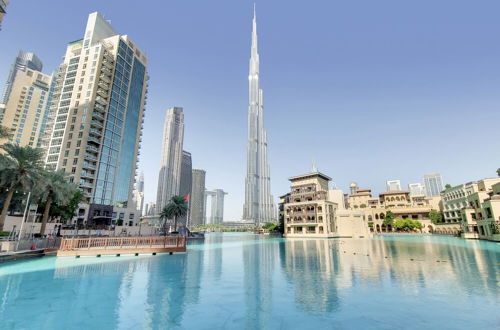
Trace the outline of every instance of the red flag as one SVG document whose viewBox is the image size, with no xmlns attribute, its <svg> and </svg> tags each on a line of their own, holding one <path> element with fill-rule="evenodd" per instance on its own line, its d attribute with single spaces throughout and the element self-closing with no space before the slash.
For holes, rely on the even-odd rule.
<svg viewBox="0 0 500 330">
<path fill-rule="evenodd" d="M 185 201 L 188 202 L 189 202 L 189 195 L 188 193 L 185 197 Z"/>
</svg>

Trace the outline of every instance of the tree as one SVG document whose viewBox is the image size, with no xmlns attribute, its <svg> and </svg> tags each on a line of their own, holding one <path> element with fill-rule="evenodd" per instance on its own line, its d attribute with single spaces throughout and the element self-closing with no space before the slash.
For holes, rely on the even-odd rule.
<svg viewBox="0 0 500 330">
<path fill-rule="evenodd" d="M 389 225 L 393 226 L 394 224 L 395 215 L 392 211 L 388 210 L 385 215 L 383 223 L 385 226 L 389 226 Z"/>
<path fill-rule="evenodd" d="M 8 128 L 4 126 L 0 125 L 0 139 L 9 138 L 11 135 L 11 133 L 10 133 Z"/>
<path fill-rule="evenodd" d="M 423 228 L 423 226 L 421 222 L 417 220 L 413 221 L 412 220 L 412 225 L 413 229 L 415 229 L 422 230 Z"/>
<path fill-rule="evenodd" d="M 68 183 L 69 188 L 71 192 L 69 193 L 70 198 L 68 202 L 62 205 L 57 204 L 53 204 L 50 212 L 52 217 L 59 217 L 63 220 L 71 220 L 75 215 L 80 204 L 83 199 L 83 194 L 81 190 L 74 184 Z"/>
<path fill-rule="evenodd" d="M 498 168 L 497 171 L 496 171 L 498 176 L 500 177 L 500 168 Z"/>
<path fill-rule="evenodd" d="M 419 229 L 419 230 L 423 228 L 422 224 L 417 220 L 412 220 L 408 218 L 404 219 L 399 217 L 397 218 L 396 218 L 394 223 L 394 227 L 399 230 L 408 231 L 412 230 Z"/>
<path fill-rule="evenodd" d="M 0 230 L 4 225 L 11 201 L 16 189 L 27 191 L 34 187 L 36 183 L 40 180 L 40 174 L 42 170 L 42 150 L 27 146 L 23 147 L 9 143 L 2 146 L 6 153 L 0 156 L 0 185 L 6 193 L 6 195 L 0 216 Z"/>
<path fill-rule="evenodd" d="M 451 189 L 452 187 L 450 184 L 446 184 L 445 187 L 445 189 Z"/>
<path fill-rule="evenodd" d="M 188 211 L 187 203 L 184 196 L 172 196 L 169 203 L 164 207 L 160 214 L 160 219 L 164 220 L 163 225 L 164 235 L 166 235 L 166 220 L 174 218 L 174 231 L 177 231 L 177 221 L 178 217 L 181 217 L 186 215 Z"/>
<path fill-rule="evenodd" d="M 442 223 L 443 218 L 443 214 L 440 212 L 433 209 L 431 209 L 431 211 L 429 213 L 429 218 L 433 224 L 437 224 Z"/>
<path fill-rule="evenodd" d="M 40 231 L 40 235 L 44 235 L 49 216 L 49 212 L 53 203 L 60 204 L 64 204 L 69 202 L 72 196 L 71 194 L 74 187 L 66 181 L 66 177 L 63 171 L 55 171 L 47 170 L 42 172 L 41 179 L 38 185 L 40 192 L 40 199 L 45 202 L 45 204 Z"/>
</svg>

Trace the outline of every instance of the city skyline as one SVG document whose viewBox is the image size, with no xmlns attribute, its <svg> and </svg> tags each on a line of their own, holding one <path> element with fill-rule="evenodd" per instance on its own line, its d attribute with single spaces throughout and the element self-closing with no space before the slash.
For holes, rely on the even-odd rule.
<svg viewBox="0 0 500 330">
<path fill-rule="evenodd" d="M 353 5 L 321 3 L 314 7 L 286 3 L 258 3 L 260 31 L 265 31 L 260 40 L 265 60 L 261 64 L 266 73 L 265 84 L 268 131 L 272 131 L 269 150 L 273 180 L 272 194 L 277 196 L 289 190 L 287 176 L 308 170 L 310 159 L 315 159 L 320 170 L 331 174 L 335 183 L 345 191 L 352 180 L 381 192 L 387 179 L 398 178 L 404 183 L 419 182 L 425 173 L 440 172 L 451 185 L 494 176 L 500 156 L 488 152 L 482 162 L 456 162 L 440 153 L 457 153 L 474 148 L 470 132 L 465 129 L 447 132 L 452 125 L 480 125 L 487 132 L 493 129 L 500 116 L 496 110 L 500 104 L 495 88 L 500 83 L 499 46 L 491 42 L 500 26 L 492 14 L 500 5 L 490 2 L 482 8 L 444 1 L 438 5 L 425 0 L 413 8 L 414 16 L 410 17 L 398 6 L 368 4 L 359 16 Z M 245 128 L 246 124 L 246 79 L 248 43 L 248 16 L 252 3 L 244 5 L 222 1 L 226 14 L 221 13 L 221 7 L 197 2 L 197 6 L 186 4 L 168 4 L 158 8 L 181 14 L 172 16 L 173 23 L 188 15 L 195 24 L 184 31 L 167 29 L 165 35 L 157 33 L 150 23 L 159 20 L 153 4 L 139 9 L 132 17 L 142 24 L 130 25 L 131 16 L 114 2 L 78 4 L 59 21 L 40 25 L 40 21 L 26 19 L 26 13 L 37 12 L 40 17 L 51 14 L 63 2 L 39 3 L 10 2 L 0 35 L 4 50 L 0 56 L 0 79 L 5 83 L 10 65 L 20 49 L 36 53 L 44 64 L 44 73 L 49 73 L 59 65 L 64 45 L 80 35 L 87 15 L 94 11 L 103 12 L 116 28 L 131 35 L 150 58 L 150 87 L 139 169 L 145 171 L 146 203 L 155 199 L 161 135 L 160 114 L 169 106 L 180 105 L 186 108 L 186 147 L 195 157 L 193 165 L 208 170 L 207 186 L 218 186 L 231 193 L 226 198 L 226 220 L 240 220 L 243 197 Z M 302 120 L 297 120 L 306 110 L 309 120 L 315 122 L 313 142 L 303 141 Z M 395 125 L 408 134 L 392 139 L 384 133 L 392 131 Z M 429 131 L 417 141 L 408 133 L 423 127 Z M 485 138 L 485 149 L 498 150 L 500 142 Z M 433 149 L 435 140 L 452 133 L 453 139 Z M 307 27 L 293 25 L 299 18 L 308 21 Z M 303 161 L 295 161 L 293 154 L 301 149 Z M 377 148 L 370 146 L 373 138 L 380 139 Z M 173 47 L 158 48 L 158 40 Z M 346 145 L 339 144 L 346 137 L 351 137 Z M 166 61 L 162 50 L 170 55 Z M 420 19 L 425 14 L 425 27 Z M 396 24 L 401 28 L 391 31 Z M 68 27 L 59 29 L 60 23 Z"/>
</svg>

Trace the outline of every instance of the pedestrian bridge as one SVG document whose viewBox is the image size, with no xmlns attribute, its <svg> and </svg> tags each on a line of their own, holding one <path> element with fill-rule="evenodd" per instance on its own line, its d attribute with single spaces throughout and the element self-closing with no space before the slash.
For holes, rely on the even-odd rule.
<svg viewBox="0 0 500 330">
<path fill-rule="evenodd" d="M 114 255 L 118 256 L 127 254 L 131 255 L 165 253 L 171 253 L 186 252 L 186 238 L 182 236 L 140 236 L 136 237 L 99 237 L 77 238 L 63 238 L 59 249 L 56 256 L 89 256 Z"/>
</svg>

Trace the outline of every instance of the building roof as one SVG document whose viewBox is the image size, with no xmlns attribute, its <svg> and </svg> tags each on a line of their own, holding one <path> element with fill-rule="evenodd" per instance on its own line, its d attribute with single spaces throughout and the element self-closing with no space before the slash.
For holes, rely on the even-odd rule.
<svg viewBox="0 0 500 330">
<path fill-rule="evenodd" d="M 411 193 L 409 191 L 399 190 L 395 190 L 391 191 L 383 192 L 379 194 L 380 196 L 385 195 L 403 194 L 407 194 Z"/>
<path fill-rule="evenodd" d="M 305 174 L 296 176 L 294 176 L 289 178 L 289 181 L 296 181 L 308 178 L 319 177 L 324 179 L 328 181 L 332 180 L 332 178 L 320 172 L 313 172 Z"/>
</svg>

